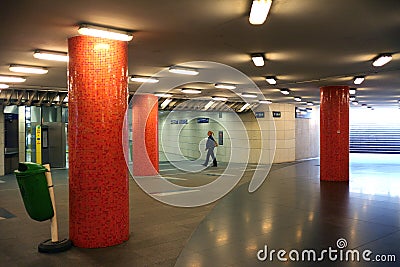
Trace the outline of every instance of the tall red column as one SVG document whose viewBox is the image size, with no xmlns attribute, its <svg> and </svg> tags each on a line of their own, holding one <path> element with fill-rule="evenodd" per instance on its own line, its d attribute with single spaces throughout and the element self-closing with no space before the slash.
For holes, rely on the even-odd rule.
<svg viewBox="0 0 400 267">
<path fill-rule="evenodd" d="M 132 114 L 132 128 L 133 130 L 132 135 L 133 145 L 132 149 L 133 169 L 133 174 L 136 176 L 148 176 L 157 175 L 159 170 L 159 161 L 158 138 L 158 97 L 150 94 L 138 94 L 133 97 Z"/>
<path fill-rule="evenodd" d="M 327 86 L 320 88 L 320 164 L 320 180 L 325 181 L 349 181 L 349 86 Z"/>
<path fill-rule="evenodd" d="M 69 63 L 68 69 L 69 111 L 68 137 L 69 149 L 69 196 L 70 238 L 75 246 L 89 248 L 105 247 L 115 245 L 128 240 L 129 236 L 129 203 L 128 172 L 123 153 L 122 138 L 122 130 L 127 104 L 127 43 L 88 36 L 79 36 L 68 39 Z"/>
</svg>

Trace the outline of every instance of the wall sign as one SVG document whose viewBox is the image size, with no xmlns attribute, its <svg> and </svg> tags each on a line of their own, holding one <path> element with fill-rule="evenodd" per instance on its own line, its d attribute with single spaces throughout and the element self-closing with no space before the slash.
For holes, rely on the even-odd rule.
<svg viewBox="0 0 400 267">
<path fill-rule="evenodd" d="M 264 118 L 265 117 L 265 113 L 263 112 L 255 112 L 255 117 L 258 118 Z"/>
<path fill-rule="evenodd" d="M 280 118 L 281 116 L 281 112 L 279 111 L 272 111 L 273 117 L 276 118 Z"/>
<path fill-rule="evenodd" d="M 209 118 L 197 118 L 197 123 L 209 123 Z"/>
</svg>

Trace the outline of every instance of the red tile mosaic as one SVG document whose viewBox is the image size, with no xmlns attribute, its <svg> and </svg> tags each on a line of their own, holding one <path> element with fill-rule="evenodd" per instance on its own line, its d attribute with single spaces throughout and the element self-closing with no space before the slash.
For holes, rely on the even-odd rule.
<svg viewBox="0 0 400 267">
<path fill-rule="evenodd" d="M 133 170 L 133 174 L 136 176 L 150 176 L 158 174 L 159 168 L 158 134 L 158 97 L 148 94 L 139 95 L 139 94 L 134 96 L 132 106 L 132 118 L 133 138 L 132 136 L 133 143 L 132 148 Z"/>
<path fill-rule="evenodd" d="M 68 39 L 68 51 L 70 58 L 68 68 L 69 109 L 68 141 L 69 147 L 69 196 L 70 238 L 75 246 L 89 248 L 106 247 L 121 243 L 129 239 L 129 199 L 128 172 L 124 157 L 122 143 L 122 128 L 127 105 L 127 43 L 99 38 L 84 36 L 78 36 Z"/>
<path fill-rule="evenodd" d="M 349 86 L 327 86 L 320 88 L 320 98 L 321 102 L 320 107 L 320 179 L 323 181 L 349 181 Z"/>
</svg>

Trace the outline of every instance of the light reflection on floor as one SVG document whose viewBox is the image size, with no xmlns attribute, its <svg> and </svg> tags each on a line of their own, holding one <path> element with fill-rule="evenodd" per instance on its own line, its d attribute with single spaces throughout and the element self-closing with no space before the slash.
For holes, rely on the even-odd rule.
<svg viewBox="0 0 400 267">
<path fill-rule="evenodd" d="M 350 155 L 350 180 L 349 187 L 350 192 L 394 197 L 400 197 L 400 154 L 374 154 L 352 153 Z"/>
</svg>

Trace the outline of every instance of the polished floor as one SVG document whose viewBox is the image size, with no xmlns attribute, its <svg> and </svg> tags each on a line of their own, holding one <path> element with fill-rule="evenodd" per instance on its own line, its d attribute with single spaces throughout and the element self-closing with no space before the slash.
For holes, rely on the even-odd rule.
<svg viewBox="0 0 400 267">
<path fill-rule="evenodd" d="M 198 208 L 178 208 L 159 203 L 142 192 L 134 182 L 130 181 L 131 209 L 131 239 L 124 244 L 104 249 L 84 249 L 76 248 L 64 253 L 52 255 L 38 254 L 36 248 L 38 243 L 50 237 L 48 223 L 40 223 L 30 220 L 25 213 L 13 175 L 0 177 L 0 266 L 195 266 L 400 266 L 400 155 L 351 154 L 351 175 L 349 183 L 319 182 L 319 160 L 312 160 L 274 165 L 266 181 L 256 193 L 248 193 L 247 184 L 254 168 L 249 166 L 240 184 L 225 197 L 214 203 Z M 68 198 L 67 171 L 56 169 L 53 173 L 56 186 L 56 194 L 60 226 L 60 236 L 68 236 Z M 180 183 L 192 186 L 213 180 L 214 174 L 224 170 L 224 165 L 188 177 L 164 163 L 161 171 Z M 358 262 L 351 256 L 357 253 L 361 256 Z M 377 262 L 380 258 L 391 262 Z"/>
</svg>

